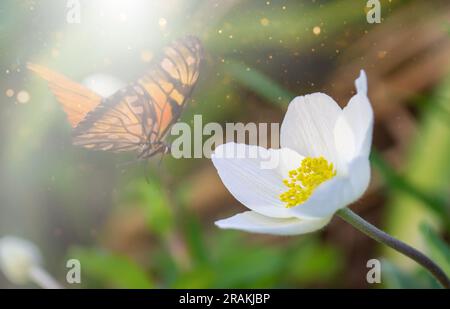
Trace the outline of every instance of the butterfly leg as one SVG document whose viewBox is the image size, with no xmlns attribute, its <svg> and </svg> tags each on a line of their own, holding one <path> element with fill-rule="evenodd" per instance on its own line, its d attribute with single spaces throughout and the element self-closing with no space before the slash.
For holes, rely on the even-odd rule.
<svg viewBox="0 0 450 309">
<path fill-rule="evenodd" d="M 147 159 L 157 154 L 162 154 L 162 156 L 170 152 L 170 145 L 165 142 L 161 141 L 155 143 L 153 143 L 148 147 L 142 150 L 140 154 L 139 153 L 138 158 L 143 159 Z"/>
<path fill-rule="evenodd" d="M 158 165 L 161 166 L 164 155 L 170 153 L 171 149 L 171 145 L 165 142 L 161 142 L 161 146 L 160 147 L 161 151 L 160 152 L 161 154 L 160 159 Z"/>
</svg>

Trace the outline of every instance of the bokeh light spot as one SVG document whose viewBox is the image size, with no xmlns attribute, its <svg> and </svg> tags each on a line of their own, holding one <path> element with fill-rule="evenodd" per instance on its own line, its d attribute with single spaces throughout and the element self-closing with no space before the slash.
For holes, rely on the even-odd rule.
<svg viewBox="0 0 450 309">
<path fill-rule="evenodd" d="M 19 91 L 16 98 L 18 103 L 24 104 L 30 101 L 30 96 L 28 92 L 24 90 L 20 90 L 22 91 Z"/>
</svg>

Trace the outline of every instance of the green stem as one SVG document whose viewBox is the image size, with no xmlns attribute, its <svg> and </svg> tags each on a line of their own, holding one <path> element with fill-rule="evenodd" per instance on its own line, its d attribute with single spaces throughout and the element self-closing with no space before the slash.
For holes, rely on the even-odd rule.
<svg viewBox="0 0 450 309">
<path fill-rule="evenodd" d="M 337 215 L 341 217 L 345 221 L 363 233 L 375 240 L 388 246 L 412 259 L 421 265 L 431 273 L 441 284 L 445 289 L 450 289 L 450 280 L 441 268 L 425 255 L 412 247 L 401 241 L 394 238 L 366 221 L 348 208 L 343 208 L 337 212 Z"/>
</svg>

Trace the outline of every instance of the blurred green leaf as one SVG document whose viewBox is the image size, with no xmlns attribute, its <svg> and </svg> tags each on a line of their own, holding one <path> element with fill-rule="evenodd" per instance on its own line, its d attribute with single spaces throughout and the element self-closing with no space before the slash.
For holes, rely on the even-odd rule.
<svg viewBox="0 0 450 309">
<path fill-rule="evenodd" d="M 208 257 L 207 250 L 205 247 L 203 233 L 204 232 L 200 224 L 196 218 L 189 213 L 185 212 L 184 216 L 185 220 L 183 220 L 183 224 L 184 230 L 186 234 L 186 239 L 189 250 L 194 262 L 198 264 L 203 264 L 208 261 Z"/>
<path fill-rule="evenodd" d="M 450 215 L 448 207 L 446 205 L 445 201 L 438 196 L 432 195 L 425 192 L 412 184 L 393 170 L 386 161 L 385 162 L 376 150 L 372 150 L 370 159 L 388 185 L 387 188 L 391 188 L 405 193 L 423 202 L 443 220 L 450 229 Z"/>
<path fill-rule="evenodd" d="M 179 276 L 179 268 L 175 261 L 174 261 L 173 257 L 167 247 L 162 246 L 154 248 L 151 253 L 150 266 L 153 272 L 160 280 L 164 287 L 168 287 L 172 286 L 172 283 L 176 281 Z"/>
<path fill-rule="evenodd" d="M 234 60 L 228 60 L 223 66 L 223 71 L 232 76 L 233 80 L 237 81 L 242 85 L 260 95 L 269 101 L 280 107 L 285 107 L 295 95 L 278 85 L 278 83 L 257 70 L 257 69 L 248 67 Z"/>
<path fill-rule="evenodd" d="M 425 240 L 428 250 L 431 254 L 432 259 L 441 267 L 448 276 L 450 276 L 450 249 L 449 245 L 445 243 L 433 229 L 430 225 L 424 223 L 420 225 L 420 230 Z"/>
<path fill-rule="evenodd" d="M 419 190 L 444 201 L 445 212 L 437 214 L 437 209 L 422 199 L 418 199 L 409 192 L 394 191 L 387 203 L 386 231 L 413 245 L 420 250 L 425 250 L 425 244 L 420 241 L 421 237 L 419 226 L 424 222 L 438 226 L 444 222 L 448 231 L 450 231 L 449 221 L 448 188 L 450 184 L 450 126 L 442 121 L 437 121 L 436 114 L 433 108 L 423 110 L 414 140 L 404 164 L 404 177 Z M 445 109 L 450 109 L 450 101 L 444 98 L 450 97 L 450 75 L 447 75 L 439 85 L 429 100 L 430 105 L 438 104 Z M 385 249 L 393 260 L 394 259 L 400 264 L 413 262 L 392 250 Z"/>
<path fill-rule="evenodd" d="M 293 282 L 307 284 L 322 282 L 335 279 L 337 274 L 343 269 L 343 258 L 341 254 L 336 248 L 322 243 L 316 239 L 311 237 L 306 240 L 289 242 L 287 246 L 276 246 L 264 244 L 249 244 L 247 239 L 241 237 L 240 233 L 230 231 L 213 235 L 209 238 L 211 247 L 210 258 L 202 264 L 185 273 L 181 273 L 175 283 L 174 287 L 188 287 L 190 282 L 194 282 L 196 287 L 201 288 L 209 287 L 220 288 L 259 288 L 280 287 L 280 282 Z"/>
<path fill-rule="evenodd" d="M 215 286 L 214 282 L 217 275 L 217 271 L 209 267 L 205 267 L 197 267 L 191 271 L 179 274 L 178 275 L 174 283 L 169 287 L 174 288 L 179 288 L 183 289 L 190 288 L 188 289 L 203 288 L 214 288 Z"/>
<path fill-rule="evenodd" d="M 167 235 L 173 229 L 174 221 L 173 212 L 162 186 L 156 179 L 150 178 L 146 180 L 144 179 L 137 180 L 127 185 L 126 189 L 124 190 L 122 198 L 126 203 L 140 207 L 144 209 L 149 228 L 153 232 L 161 236 Z"/>
<path fill-rule="evenodd" d="M 113 254 L 108 252 L 95 249 L 73 248 L 68 256 L 80 260 L 82 273 L 89 277 L 101 282 L 108 286 L 116 288 L 153 288 L 154 284 L 151 279 L 139 265 L 127 258 Z"/>
<path fill-rule="evenodd" d="M 440 286 L 435 279 L 424 270 L 420 270 L 416 272 L 406 272 L 387 260 L 383 259 L 381 262 L 382 266 L 382 283 L 386 288 L 395 289 L 421 289 L 440 288 Z"/>
<path fill-rule="evenodd" d="M 344 269 L 344 258 L 341 252 L 336 248 L 330 245 L 324 244 L 313 238 L 301 243 L 295 248 L 291 248 L 290 252 L 285 262 L 286 266 L 285 270 L 289 279 L 294 282 L 303 284 L 323 282 L 329 282 L 336 278 L 337 274 Z"/>
<path fill-rule="evenodd" d="M 271 246 L 263 246 L 251 245 L 240 239 L 238 234 L 234 232 L 223 233 L 215 243 L 216 252 L 214 252 L 215 259 L 212 265 L 217 273 L 216 278 L 215 286 L 219 288 L 258 288 L 273 287 L 279 279 L 284 264 L 283 251 Z"/>
</svg>

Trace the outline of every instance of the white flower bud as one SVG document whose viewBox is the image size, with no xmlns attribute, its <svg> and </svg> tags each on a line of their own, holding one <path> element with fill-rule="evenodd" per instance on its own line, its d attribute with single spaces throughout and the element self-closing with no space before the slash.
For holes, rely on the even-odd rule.
<svg viewBox="0 0 450 309">
<path fill-rule="evenodd" d="M 32 242 L 13 236 L 6 236 L 1 238 L 0 239 L 0 268 L 8 279 L 15 284 L 25 284 L 31 280 L 30 274 L 33 267 L 39 267 L 42 261 L 42 258 L 39 250 Z"/>
</svg>

